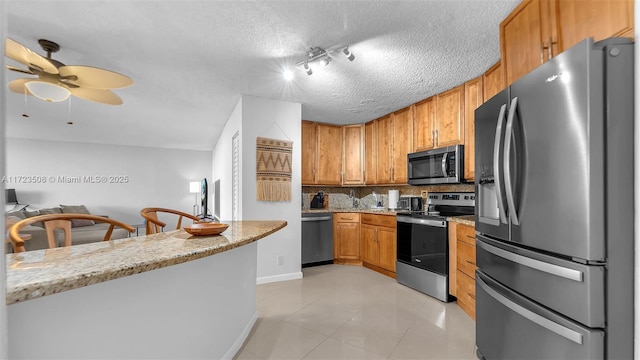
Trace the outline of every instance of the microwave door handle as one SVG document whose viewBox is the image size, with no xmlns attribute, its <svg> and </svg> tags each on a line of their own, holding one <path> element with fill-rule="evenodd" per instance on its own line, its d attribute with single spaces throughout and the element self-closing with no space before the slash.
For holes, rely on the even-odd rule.
<svg viewBox="0 0 640 360">
<path fill-rule="evenodd" d="M 512 183 L 511 174 L 510 156 L 511 146 L 511 141 L 513 138 L 513 125 L 515 117 L 518 100 L 518 97 L 514 97 L 512 100 L 506 127 L 505 141 L 504 146 L 504 175 L 505 189 L 509 212 L 513 225 L 519 225 L 519 221 L 515 204 L 514 195 L 514 188 Z"/>
<path fill-rule="evenodd" d="M 443 174 L 443 178 L 447 178 L 448 177 L 447 174 L 448 174 L 447 169 L 447 157 L 448 153 L 446 151 L 443 155 L 441 165 Z"/>
<path fill-rule="evenodd" d="M 502 130 L 504 123 L 505 114 L 506 110 L 506 104 L 503 104 L 500 109 L 496 131 L 494 143 L 494 149 L 493 153 L 494 157 L 493 162 L 493 168 L 495 172 L 494 177 L 495 185 L 497 189 L 496 194 L 499 212 L 500 219 L 503 224 L 507 224 L 507 220 L 503 195 L 502 183 L 500 173 L 501 167 L 499 162 L 500 156 Z"/>
</svg>

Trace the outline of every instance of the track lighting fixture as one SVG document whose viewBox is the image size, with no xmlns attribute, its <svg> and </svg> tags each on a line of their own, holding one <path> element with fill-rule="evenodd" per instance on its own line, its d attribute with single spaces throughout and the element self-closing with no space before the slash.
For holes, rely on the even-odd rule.
<svg viewBox="0 0 640 360">
<path fill-rule="evenodd" d="M 324 66 L 327 66 L 333 59 L 332 54 L 341 51 L 349 61 L 353 61 L 355 59 L 355 55 L 349 51 L 348 46 L 344 47 L 338 47 L 326 50 L 322 48 L 318 47 L 311 48 L 307 54 L 307 59 L 300 62 L 294 66 L 301 66 L 308 75 L 312 75 L 313 71 L 310 64 L 317 61 Z"/>
</svg>

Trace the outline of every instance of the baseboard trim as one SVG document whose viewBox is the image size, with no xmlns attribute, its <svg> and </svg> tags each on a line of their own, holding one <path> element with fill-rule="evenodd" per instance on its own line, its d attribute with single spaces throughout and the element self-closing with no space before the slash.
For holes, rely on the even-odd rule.
<svg viewBox="0 0 640 360">
<path fill-rule="evenodd" d="M 277 282 L 286 281 L 290 280 L 301 279 L 303 276 L 302 272 L 299 272 L 295 273 L 291 273 L 271 276 L 259 277 L 255 280 L 258 285 L 263 284 Z"/>
<path fill-rule="evenodd" d="M 258 316 L 257 311 L 255 311 L 251 318 L 236 340 L 222 358 L 222 359 L 226 360 L 230 360 L 234 358 L 236 354 L 237 354 L 244 344 L 257 320 Z"/>
</svg>

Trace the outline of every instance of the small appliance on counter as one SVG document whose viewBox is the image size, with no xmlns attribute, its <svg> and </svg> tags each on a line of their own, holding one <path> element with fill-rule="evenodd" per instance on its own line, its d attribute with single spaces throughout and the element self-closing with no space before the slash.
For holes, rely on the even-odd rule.
<svg viewBox="0 0 640 360">
<path fill-rule="evenodd" d="M 324 208 L 325 197 L 324 192 L 325 191 L 320 190 L 313 198 L 310 204 L 310 208 L 316 208 L 316 209 L 320 208 Z"/>
<path fill-rule="evenodd" d="M 423 211 L 423 201 L 422 197 L 418 196 L 401 196 L 398 201 L 398 210 L 419 211 Z"/>
<path fill-rule="evenodd" d="M 388 207 L 390 209 L 394 209 L 398 208 L 399 192 L 399 190 L 389 190 L 388 193 L 389 204 Z"/>
</svg>

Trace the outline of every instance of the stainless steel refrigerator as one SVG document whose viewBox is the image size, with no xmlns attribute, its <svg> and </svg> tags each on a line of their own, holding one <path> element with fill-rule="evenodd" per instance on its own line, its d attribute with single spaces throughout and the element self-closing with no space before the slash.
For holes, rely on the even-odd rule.
<svg viewBox="0 0 640 360">
<path fill-rule="evenodd" d="M 537 68 L 488 101 L 476 110 L 476 257 L 478 269 L 476 273 L 476 334 L 477 356 L 488 359 L 633 359 L 634 309 L 633 141 L 634 121 L 633 85 L 634 72 L 633 43 L 628 39 L 612 38 L 599 42 L 586 39 Z"/>
</svg>

